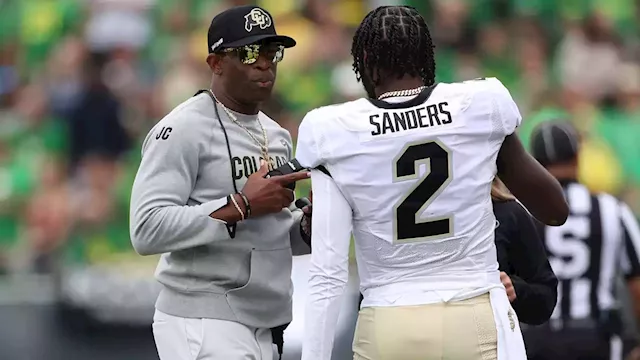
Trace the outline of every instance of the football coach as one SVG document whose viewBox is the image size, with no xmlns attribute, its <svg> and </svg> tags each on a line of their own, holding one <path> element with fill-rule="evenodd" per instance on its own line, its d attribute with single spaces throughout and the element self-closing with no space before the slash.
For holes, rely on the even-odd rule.
<svg viewBox="0 0 640 360">
<path fill-rule="evenodd" d="M 208 56 L 206 60 L 213 74 L 210 89 L 202 90 L 172 110 L 149 132 L 142 146 L 142 158 L 133 186 L 130 207 L 130 233 L 134 248 L 141 255 L 162 254 L 156 272 L 156 279 L 163 285 L 156 303 L 153 331 L 161 360 L 220 360 L 253 359 L 270 360 L 274 357 L 272 343 L 277 343 L 281 354 L 282 332 L 292 318 L 292 253 L 308 253 L 310 206 L 300 210 L 292 205 L 295 193 L 286 186 L 309 176 L 306 171 L 265 178 L 267 173 L 293 159 L 291 135 L 258 109 L 270 96 L 276 77 L 277 64 L 283 59 L 285 49 L 295 46 L 296 42 L 290 37 L 278 35 L 271 14 L 258 6 L 241 6 L 228 9 L 214 17 L 208 31 Z"/>
</svg>

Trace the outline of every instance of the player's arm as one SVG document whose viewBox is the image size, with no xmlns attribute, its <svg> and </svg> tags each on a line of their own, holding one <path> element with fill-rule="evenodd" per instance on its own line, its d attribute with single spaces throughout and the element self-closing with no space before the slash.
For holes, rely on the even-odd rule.
<svg viewBox="0 0 640 360">
<path fill-rule="evenodd" d="M 323 129 L 322 124 L 327 120 L 327 116 L 318 110 L 313 110 L 307 114 L 300 124 L 295 155 L 301 166 L 312 169 L 311 174 L 314 213 L 312 220 L 311 246 L 312 250 L 309 272 L 309 292 L 305 312 L 305 325 L 302 360 L 330 359 L 340 308 L 340 298 L 348 281 L 348 260 L 352 226 L 352 209 L 335 182 L 329 173 L 317 169 L 321 168 L 326 171 L 325 165 L 327 157 L 324 152 L 328 147 L 319 146 L 318 133 Z"/>
<path fill-rule="evenodd" d="M 142 159 L 133 185 L 130 203 L 130 235 L 134 249 L 141 255 L 161 254 L 195 247 L 217 241 L 230 239 L 226 223 L 240 221 L 240 216 L 236 209 L 228 205 L 225 197 L 194 206 L 186 206 L 196 180 L 199 159 L 202 144 L 212 139 L 202 139 L 203 133 L 184 118 L 176 118 L 174 122 L 166 122 L 172 130 L 165 138 L 158 136 L 163 126 L 156 126 L 148 135 L 144 142 Z"/>
<path fill-rule="evenodd" d="M 500 178 L 510 190 L 539 221 L 551 226 L 558 226 L 564 224 L 569 214 L 569 209 L 562 188 L 557 180 L 525 150 L 516 134 L 507 135 L 497 157 L 498 174 Z"/>
<path fill-rule="evenodd" d="M 621 204 L 621 222 L 623 233 L 623 247 L 621 263 L 624 274 L 628 285 L 629 291 L 634 308 L 637 320 L 640 321 L 640 228 L 637 220 L 632 212 L 626 204 Z"/>
<path fill-rule="evenodd" d="M 516 220 L 512 237 L 510 238 L 511 244 L 508 255 L 509 261 L 515 269 L 515 275 L 509 274 L 515 290 L 516 298 L 512 305 L 520 320 L 527 324 L 538 325 L 548 321 L 557 303 L 557 289 L 558 281 L 551 267 L 538 230 L 542 225 L 536 226 L 535 220 L 518 202 L 511 202 L 512 213 Z"/>
<path fill-rule="evenodd" d="M 340 299 L 348 280 L 348 261 L 350 241 L 352 229 L 352 209 L 331 177 L 318 170 L 312 170 L 311 175 L 314 198 L 314 215 L 312 219 L 312 246 L 311 261 L 309 271 L 309 291 L 306 307 L 302 360 L 321 359 L 330 359 L 341 305 Z"/>
<path fill-rule="evenodd" d="M 515 132 L 522 120 L 519 110 L 508 90 L 500 81 L 494 78 L 490 78 L 480 83 L 485 93 L 492 98 L 481 98 L 481 101 L 488 101 L 494 104 L 492 117 L 497 115 L 502 123 L 500 128 L 494 128 L 494 132 L 501 132 L 506 136 L 500 149 L 497 160 L 498 175 L 511 191 L 537 219 L 548 225 L 557 226 L 564 224 L 568 215 L 569 211 L 562 189 L 558 181 L 541 166 L 523 147 Z"/>
<path fill-rule="evenodd" d="M 303 231 L 302 224 L 302 220 L 305 215 L 303 208 L 298 206 L 298 200 L 294 196 L 294 200 L 288 208 L 291 212 L 294 220 L 290 230 L 290 240 L 292 252 L 294 256 L 310 254 L 311 249 L 309 243 L 309 236 Z M 281 129 L 284 133 L 284 138 L 288 151 L 288 159 L 291 163 L 293 159 L 293 148 L 290 133 L 285 129 Z M 296 165 L 292 168 L 290 164 L 286 164 L 280 168 L 288 171 L 281 171 L 281 173 L 289 173 L 297 170 Z"/>
<path fill-rule="evenodd" d="M 308 112 L 303 119 L 300 124 L 298 131 L 297 141 L 295 153 L 295 158 L 297 165 L 309 169 L 314 169 L 321 168 L 325 158 L 321 148 L 318 144 L 318 137 L 317 135 L 319 124 L 327 118 L 321 114 L 319 108 Z M 292 234 L 292 240 L 299 234 L 301 241 L 308 245 L 310 250 L 313 250 L 310 245 L 311 239 L 310 234 L 305 234 L 305 230 L 301 228 L 296 234 Z M 304 227 L 310 232 L 313 227 L 313 221 L 310 221 L 311 215 L 311 205 L 307 209 L 306 223 Z M 301 224 L 304 222 L 301 215 L 300 220 Z"/>
</svg>

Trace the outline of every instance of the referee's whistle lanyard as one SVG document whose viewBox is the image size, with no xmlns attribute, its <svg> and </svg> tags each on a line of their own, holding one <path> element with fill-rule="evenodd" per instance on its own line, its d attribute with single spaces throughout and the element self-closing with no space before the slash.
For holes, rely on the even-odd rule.
<svg viewBox="0 0 640 360">
<path fill-rule="evenodd" d="M 218 107 L 218 101 L 210 89 L 201 89 L 194 96 L 200 95 L 202 93 L 207 93 L 211 99 L 213 103 L 216 117 L 224 134 L 231 172 L 232 176 L 231 176 L 234 192 L 238 193 L 237 183 L 233 177 L 233 158 L 230 146 L 230 143 L 226 129 L 221 119 Z M 288 323 L 270 329 L 272 334 L 272 342 L 276 345 L 280 360 L 282 359 L 284 340 L 283 334 L 285 329 L 290 325 Z M 228 225 L 226 227 L 231 238 L 235 238 L 236 228 L 236 224 Z"/>
</svg>

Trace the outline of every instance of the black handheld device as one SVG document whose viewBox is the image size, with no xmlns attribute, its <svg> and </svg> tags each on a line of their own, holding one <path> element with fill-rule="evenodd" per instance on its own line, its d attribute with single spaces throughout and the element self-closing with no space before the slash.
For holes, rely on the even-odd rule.
<svg viewBox="0 0 640 360">
<path fill-rule="evenodd" d="M 270 171 L 264 177 L 267 178 L 274 176 L 284 175 L 297 172 L 304 171 L 308 171 L 308 169 L 300 165 L 300 163 L 295 159 L 293 159 L 277 168 Z M 286 185 L 286 187 L 292 190 L 295 190 L 295 182 Z"/>
</svg>

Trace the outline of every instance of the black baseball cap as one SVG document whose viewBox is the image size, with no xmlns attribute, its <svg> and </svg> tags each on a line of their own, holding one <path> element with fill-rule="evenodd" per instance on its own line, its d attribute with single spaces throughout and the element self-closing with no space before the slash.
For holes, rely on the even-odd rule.
<svg viewBox="0 0 640 360">
<path fill-rule="evenodd" d="M 575 159 L 578 154 L 580 137 L 576 129 L 568 121 L 550 121 L 538 125 L 533 131 L 531 143 L 531 149 L 532 155 L 538 162 L 544 166 L 565 162 Z"/>
<path fill-rule="evenodd" d="M 208 31 L 208 52 L 212 53 L 219 50 L 227 48 L 235 48 L 267 40 L 281 43 L 286 48 L 294 47 L 297 43 L 293 38 L 276 33 L 275 25 L 271 16 L 265 9 L 254 5 L 241 6 L 233 7 L 220 13 L 213 18 Z"/>
</svg>

